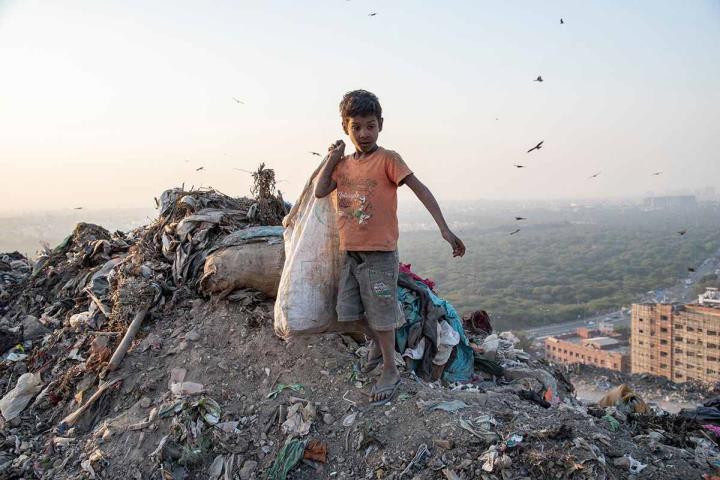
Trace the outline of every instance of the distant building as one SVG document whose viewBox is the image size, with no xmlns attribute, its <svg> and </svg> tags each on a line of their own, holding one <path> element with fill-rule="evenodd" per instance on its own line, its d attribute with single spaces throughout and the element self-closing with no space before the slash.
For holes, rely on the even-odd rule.
<svg viewBox="0 0 720 480">
<path fill-rule="evenodd" d="M 708 287 L 704 294 L 699 295 L 698 300 L 698 305 L 716 306 L 720 307 L 720 290 L 717 288 Z"/>
<path fill-rule="evenodd" d="M 585 364 L 629 373 L 630 366 L 629 347 L 626 339 L 615 336 L 600 336 L 599 330 L 590 330 L 586 328 L 578 328 L 575 333 L 546 338 L 544 343 L 545 349 L 545 358 L 554 362 L 566 364 Z"/>
<path fill-rule="evenodd" d="M 700 296 L 697 304 L 678 305 L 668 304 L 634 304 L 632 309 L 631 332 L 631 373 L 649 373 L 667 378 L 676 382 L 698 380 L 707 383 L 720 382 L 720 295 L 716 289 L 709 289 L 706 293 Z"/>
<path fill-rule="evenodd" d="M 646 208 L 652 209 L 675 208 L 690 208 L 698 206 L 695 195 L 677 195 L 675 196 L 656 196 L 645 198 L 643 203 Z"/>
<path fill-rule="evenodd" d="M 613 323 L 604 321 L 600 321 L 599 323 L 598 321 L 598 330 L 601 334 L 611 336 L 615 334 L 615 330 L 614 325 Z"/>
</svg>

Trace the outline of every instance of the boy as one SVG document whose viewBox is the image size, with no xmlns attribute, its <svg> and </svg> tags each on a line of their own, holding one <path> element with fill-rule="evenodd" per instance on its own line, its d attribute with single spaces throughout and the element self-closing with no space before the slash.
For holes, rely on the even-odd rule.
<svg viewBox="0 0 720 480">
<path fill-rule="evenodd" d="M 338 223 L 341 250 L 346 252 L 339 285 L 337 306 L 338 320 L 344 322 L 366 321 L 365 332 L 374 340 L 364 371 L 370 371 L 382 361 L 382 372 L 371 392 L 371 402 L 376 405 L 389 402 L 398 389 L 400 378 L 394 359 L 395 328 L 405 322 L 397 301 L 398 257 L 397 187 L 405 184 L 413 191 L 435 220 L 443 237 L 452 247 L 454 256 L 464 256 L 465 247 L 462 241 L 451 232 L 432 193 L 412 172 L 397 153 L 377 146 L 377 138 L 383 126 L 382 110 L 378 98 L 372 93 L 362 90 L 356 90 L 345 94 L 340 104 L 340 110 L 343 130 L 350 138 L 356 150 L 353 154 L 344 156 L 344 142 L 340 139 L 329 147 L 329 154 L 318 176 L 315 189 L 315 196 L 321 199 L 337 189 Z"/>
</svg>

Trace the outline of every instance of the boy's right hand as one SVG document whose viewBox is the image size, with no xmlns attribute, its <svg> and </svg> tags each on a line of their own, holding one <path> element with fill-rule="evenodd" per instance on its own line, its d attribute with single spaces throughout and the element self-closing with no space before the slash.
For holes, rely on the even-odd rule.
<svg viewBox="0 0 720 480">
<path fill-rule="evenodd" d="M 329 155 L 329 161 L 333 162 L 337 162 L 343 157 L 344 153 L 345 144 L 343 140 L 338 140 L 330 145 L 328 149 Z"/>
</svg>

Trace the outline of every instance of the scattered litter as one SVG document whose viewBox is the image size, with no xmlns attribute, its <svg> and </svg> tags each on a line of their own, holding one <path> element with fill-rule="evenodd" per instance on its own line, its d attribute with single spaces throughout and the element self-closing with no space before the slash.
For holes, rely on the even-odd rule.
<svg viewBox="0 0 720 480">
<path fill-rule="evenodd" d="M 498 434 L 489 430 L 481 429 L 477 429 L 472 426 L 469 422 L 461 418 L 459 422 L 460 427 L 477 437 L 480 438 L 487 443 L 491 443 L 496 441 L 500 439 Z"/>
<path fill-rule="evenodd" d="M 357 412 L 353 412 L 351 413 L 346 415 L 342 420 L 342 425 L 345 427 L 349 427 L 353 425 L 357 416 Z"/>
<path fill-rule="evenodd" d="M 632 474 L 638 474 L 648 466 L 640 462 L 632 457 L 629 453 L 621 457 L 616 458 L 613 463 L 614 465 L 622 468 L 626 468 Z"/>
<path fill-rule="evenodd" d="M 506 446 L 511 449 L 516 447 L 521 444 L 524 438 L 522 435 L 513 432 L 505 442 Z"/>
<path fill-rule="evenodd" d="M 601 417 L 608 422 L 610 430 L 614 432 L 618 430 L 620 428 L 620 424 L 612 415 L 608 414 L 604 415 L 606 416 Z"/>
<path fill-rule="evenodd" d="M 497 445 L 492 445 L 480 456 L 479 460 L 483 462 L 481 469 L 486 472 L 491 473 L 494 471 L 501 471 L 510 467 L 512 463 L 511 457 L 500 452 Z"/>
<path fill-rule="evenodd" d="M 184 382 L 180 383 L 175 383 L 171 385 L 170 389 L 173 394 L 177 397 L 182 397 L 196 395 L 204 392 L 204 385 L 198 383 L 192 382 Z"/>
<path fill-rule="evenodd" d="M 41 390 L 42 386 L 41 375 L 38 373 L 23 373 L 18 379 L 15 387 L 6 394 L 0 401 L 0 411 L 3 417 L 7 421 L 14 420 L 25 408 L 33 397 Z"/>
<path fill-rule="evenodd" d="M 279 451 L 267 473 L 267 480 L 285 480 L 288 474 L 303 457 L 305 449 L 305 442 L 295 439 L 285 444 Z"/>
<path fill-rule="evenodd" d="M 288 409 L 287 418 L 282 425 L 282 429 L 283 433 L 293 436 L 301 437 L 307 435 L 311 427 L 314 416 L 300 403 L 295 403 Z"/>
<path fill-rule="evenodd" d="M 460 400 L 453 400 L 451 401 L 443 401 L 435 402 L 419 401 L 418 404 L 421 408 L 428 410 L 443 410 L 449 412 L 455 412 L 461 409 L 469 407 L 466 403 Z"/>
<path fill-rule="evenodd" d="M 546 409 L 551 407 L 551 404 L 542 397 L 538 393 L 531 390 L 520 390 L 517 395 L 524 400 L 528 400 Z"/>
<path fill-rule="evenodd" d="M 268 393 L 266 398 L 271 399 L 275 398 L 279 394 L 284 390 L 289 389 L 295 392 L 303 392 L 304 388 L 302 384 L 296 383 L 291 384 L 278 384 L 275 389 Z"/>
<path fill-rule="evenodd" d="M 303 456 L 304 459 L 309 460 L 316 461 L 322 463 L 327 463 L 327 444 L 321 441 L 312 439 L 307 442 Z"/>
<path fill-rule="evenodd" d="M 445 476 L 446 480 L 463 480 L 461 476 L 456 473 L 452 470 L 448 468 L 443 468 L 442 471 L 443 475 Z"/>
<path fill-rule="evenodd" d="M 216 424 L 215 427 L 219 430 L 225 433 L 238 433 L 239 431 L 237 428 L 240 422 L 236 421 L 228 421 L 226 422 L 221 422 Z"/>
<path fill-rule="evenodd" d="M 400 473 L 398 478 L 402 479 L 405 474 L 412 472 L 412 469 L 417 466 L 420 467 L 424 462 L 425 458 L 431 455 L 428 449 L 426 444 L 421 444 L 418 449 L 414 457 L 408 464 L 404 470 Z"/>
</svg>

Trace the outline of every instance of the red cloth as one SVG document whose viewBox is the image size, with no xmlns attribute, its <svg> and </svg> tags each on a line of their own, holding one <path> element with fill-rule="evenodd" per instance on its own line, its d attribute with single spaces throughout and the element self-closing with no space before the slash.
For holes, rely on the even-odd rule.
<svg viewBox="0 0 720 480">
<path fill-rule="evenodd" d="M 411 271 L 411 264 L 404 264 L 400 263 L 399 271 L 408 275 L 413 279 L 421 282 L 430 288 L 434 293 L 435 282 L 428 278 L 423 279 L 419 276 Z"/>
</svg>

